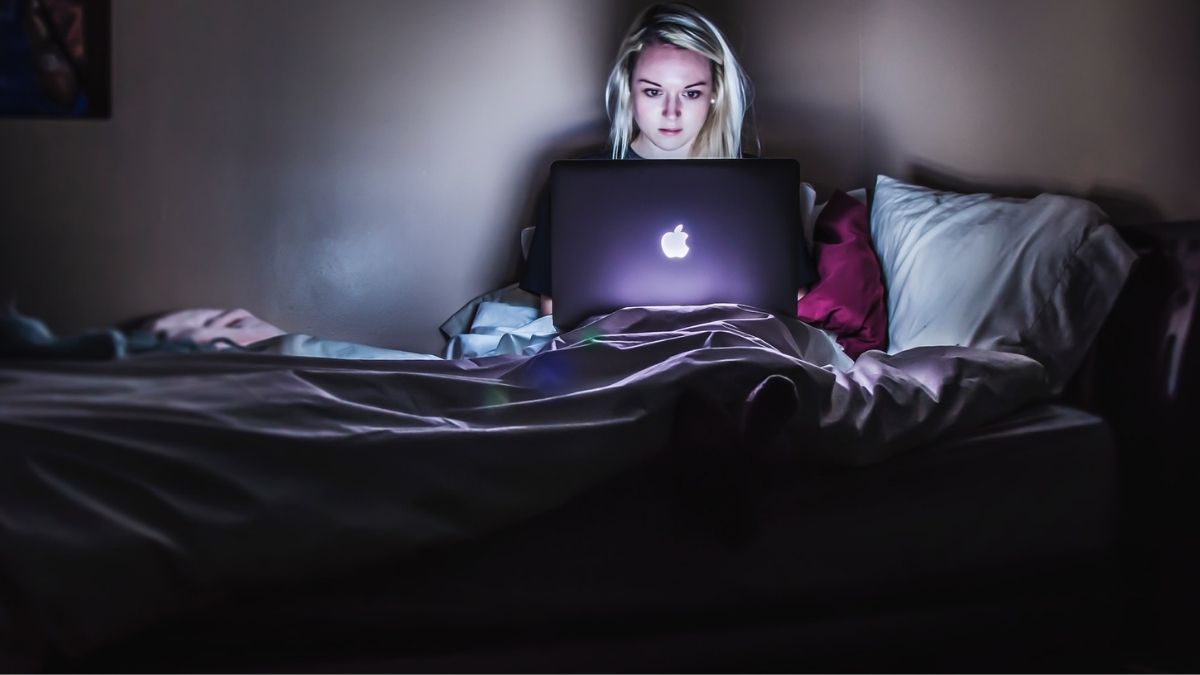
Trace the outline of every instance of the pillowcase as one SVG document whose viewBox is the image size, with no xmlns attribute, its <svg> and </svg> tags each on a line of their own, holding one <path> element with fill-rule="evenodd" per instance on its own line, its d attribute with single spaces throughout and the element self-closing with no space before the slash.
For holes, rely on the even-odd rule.
<svg viewBox="0 0 1200 675">
<path fill-rule="evenodd" d="M 884 349 L 887 343 L 887 312 L 882 274 L 870 237 L 869 211 L 866 204 L 838 190 L 823 207 L 814 223 L 812 251 L 815 259 L 819 279 L 797 303 L 797 317 L 803 321 L 833 333 L 848 356 L 855 359 L 868 349 Z"/>
<path fill-rule="evenodd" d="M 1059 393 L 1077 367 L 1113 305 L 1135 257 L 1097 205 L 1081 199 L 1045 194 L 1029 200 L 937 191 L 878 176 L 871 215 L 871 232 L 887 289 L 890 353 L 927 345 L 959 345 L 1023 354 L 1039 360 L 1046 368 L 1052 390 Z"/>
</svg>

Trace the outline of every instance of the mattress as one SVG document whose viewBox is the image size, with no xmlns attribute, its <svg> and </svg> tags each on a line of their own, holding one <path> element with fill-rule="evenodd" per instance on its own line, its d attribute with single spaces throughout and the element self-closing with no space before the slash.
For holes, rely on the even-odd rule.
<svg viewBox="0 0 1200 675">
<path fill-rule="evenodd" d="M 1063 405 L 1043 403 L 969 435 L 939 442 L 871 467 L 831 470 L 791 463 L 756 472 L 740 484 L 713 482 L 703 491 L 680 489 L 678 457 L 628 473 L 553 512 L 470 543 L 435 550 L 400 564 L 363 569 L 356 575 L 213 598 L 210 607 L 65 667 L 180 669 L 179 654 L 189 653 L 188 669 L 525 670 L 662 669 L 744 666 L 772 650 L 811 656 L 817 647 L 861 651 L 869 635 L 889 635 L 893 643 L 919 647 L 922 639 L 954 640 L 955 631 L 991 630 L 997 650 L 1011 638 L 1003 628 L 1028 627 L 1027 609 L 1055 625 L 1080 618 L 1046 591 L 1073 596 L 1089 606 L 1104 594 L 1104 566 L 1116 537 L 1116 452 L 1102 419 Z"/>
</svg>

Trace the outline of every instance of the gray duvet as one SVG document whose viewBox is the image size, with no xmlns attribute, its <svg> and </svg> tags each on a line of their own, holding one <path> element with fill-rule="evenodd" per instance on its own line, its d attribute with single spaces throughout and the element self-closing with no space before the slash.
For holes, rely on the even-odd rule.
<svg viewBox="0 0 1200 675">
<path fill-rule="evenodd" d="M 767 376 L 783 376 L 795 389 L 797 403 L 774 420 L 784 461 L 861 465 L 876 462 L 949 433 L 973 429 L 1048 395 L 1045 370 L 1024 356 L 956 347 L 922 347 L 891 355 L 872 350 L 852 364 L 827 335 L 802 323 L 731 304 L 687 308 L 623 309 L 556 339 L 537 355 L 442 361 L 361 362 L 230 353 L 160 355 L 108 363 L 0 362 L 0 648 L 11 663 L 34 663 L 46 651 L 77 655 L 239 589 L 353 573 L 429 547 L 470 538 L 559 506 L 613 476 L 663 453 L 687 392 L 702 392 L 735 407 Z"/>
</svg>

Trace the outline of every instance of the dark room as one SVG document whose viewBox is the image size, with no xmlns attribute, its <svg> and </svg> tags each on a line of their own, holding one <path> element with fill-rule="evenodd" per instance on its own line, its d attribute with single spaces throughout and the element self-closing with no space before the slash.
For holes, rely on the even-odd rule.
<svg viewBox="0 0 1200 675">
<path fill-rule="evenodd" d="M 1200 666 L 1200 375 L 1200 2 L 1183 0 L 0 0 L 0 672 L 1195 672 Z"/>
</svg>

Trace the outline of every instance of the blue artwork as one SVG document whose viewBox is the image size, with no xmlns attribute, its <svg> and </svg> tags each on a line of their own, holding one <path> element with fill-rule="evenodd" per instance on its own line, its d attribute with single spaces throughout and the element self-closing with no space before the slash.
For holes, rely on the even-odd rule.
<svg viewBox="0 0 1200 675">
<path fill-rule="evenodd" d="M 110 0 L 0 0 L 0 117 L 60 117 L 67 118 L 108 117 L 110 112 Z"/>
</svg>

